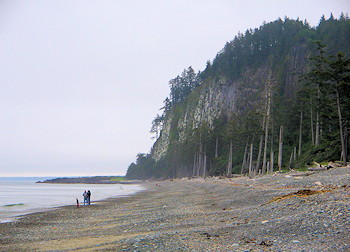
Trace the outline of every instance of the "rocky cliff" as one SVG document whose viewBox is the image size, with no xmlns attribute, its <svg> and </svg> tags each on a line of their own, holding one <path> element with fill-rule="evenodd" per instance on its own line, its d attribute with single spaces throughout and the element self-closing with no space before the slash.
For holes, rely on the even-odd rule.
<svg viewBox="0 0 350 252">
<path fill-rule="evenodd" d="M 272 68 L 271 63 L 267 58 L 265 63 L 257 68 L 248 68 L 244 69 L 242 76 L 233 81 L 231 81 L 222 76 L 218 78 L 209 80 L 191 94 L 187 100 L 169 112 L 166 117 L 162 131 L 159 138 L 154 145 L 152 149 L 152 157 L 158 161 L 166 154 L 171 141 L 184 142 L 189 133 L 204 123 L 212 129 L 215 120 L 224 117 L 229 119 L 235 114 L 240 114 L 260 109 L 264 100 L 264 88 L 269 76 L 273 76 L 271 81 L 275 82 L 275 88 L 279 90 L 282 94 L 284 99 L 293 99 L 297 91 L 301 74 L 305 73 L 310 52 L 308 51 L 306 43 L 301 43 L 291 48 L 282 61 L 284 65 L 279 67 L 283 69 L 283 75 Z M 171 131 L 178 131 L 178 138 L 170 139 Z"/>
</svg>

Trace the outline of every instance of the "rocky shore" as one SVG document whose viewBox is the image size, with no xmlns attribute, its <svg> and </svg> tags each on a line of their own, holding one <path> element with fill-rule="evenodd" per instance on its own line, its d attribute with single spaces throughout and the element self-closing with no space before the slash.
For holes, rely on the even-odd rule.
<svg viewBox="0 0 350 252">
<path fill-rule="evenodd" d="M 148 183 L 144 185 L 147 190 L 128 197 L 111 199 L 84 207 L 68 206 L 45 212 L 27 215 L 17 222 L 0 224 L 0 251 L 350 251 L 350 167 L 345 167 L 315 172 L 295 172 L 262 176 L 251 179 L 244 177 L 230 179 L 226 178 L 186 179 Z"/>
</svg>

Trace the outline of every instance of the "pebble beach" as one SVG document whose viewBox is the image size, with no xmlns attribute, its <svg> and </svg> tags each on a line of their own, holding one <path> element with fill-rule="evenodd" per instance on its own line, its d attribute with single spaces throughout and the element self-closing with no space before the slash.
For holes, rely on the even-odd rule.
<svg viewBox="0 0 350 252">
<path fill-rule="evenodd" d="M 145 190 L 127 197 L 114 198 L 79 207 L 73 206 L 66 206 L 48 211 L 26 215 L 17 221 L 0 224 L 0 251 L 246 251 L 350 251 L 350 166 L 323 171 L 276 173 L 272 175 L 258 176 L 252 179 L 246 177 L 228 178 L 211 177 L 148 182 L 143 185 Z"/>
</svg>

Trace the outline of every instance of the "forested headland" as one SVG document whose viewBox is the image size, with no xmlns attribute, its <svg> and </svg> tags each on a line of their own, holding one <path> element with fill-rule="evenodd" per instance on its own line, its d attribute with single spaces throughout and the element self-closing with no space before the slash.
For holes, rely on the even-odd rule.
<svg viewBox="0 0 350 252">
<path fill-rule="evenodd" d="M 156 141 L 149 153 L 138 153 L 136 163 L 131 163 L 126 174 L 128 179 L 167 178 L 201 176 L 211 176 L 239 174 L 247 174 L 252 177 L 259 173 L 264 174 L 278 170 L 302 168 L 314 161 L 320 162 L 339 161 L 345 166 L 349 158 L 350 86 L 350 21 L 347 15 L 342 14 L 339 18 L 322 16 L 317 27 L 312 27 L 305 21 L 286 18 L 263 24 L 258 28 L 248 30 L 244 33 L 240 33 L 221 50 L 212 61 L 208 61 L 205 70 L 197 72 L 191 67 L 186 68 L 181 74 L 169 81 L 170 94 L 164 101 L 164 106 L 152 122 L 151 132 L 155 135 Z"/>
</svg>

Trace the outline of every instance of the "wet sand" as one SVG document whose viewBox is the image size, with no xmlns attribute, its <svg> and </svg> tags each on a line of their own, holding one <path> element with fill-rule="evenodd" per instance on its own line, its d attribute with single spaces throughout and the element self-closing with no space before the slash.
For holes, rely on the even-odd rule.
<svg viewBox="0 0 350 252">
<path fill-rule="evenodd" d="M 350 251 L 350 167 L 312 173 L 293 172 L 285 174 L 270 175 L 249 179 L 245 177 L 230 179 L 226 178 L 184 179 L 170 181 L 152 182 L 145 184 L 146 190 L 128 197 L 111 199 L 83 207 L 69 206 L 59 208 L 55 210 L 27 215 L 17 222 L 0 224 L 0 251 L 7 251 Z"/>
</svg>

